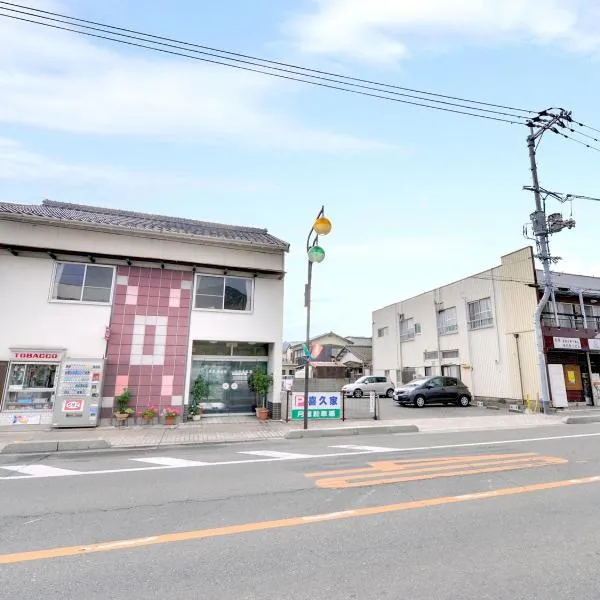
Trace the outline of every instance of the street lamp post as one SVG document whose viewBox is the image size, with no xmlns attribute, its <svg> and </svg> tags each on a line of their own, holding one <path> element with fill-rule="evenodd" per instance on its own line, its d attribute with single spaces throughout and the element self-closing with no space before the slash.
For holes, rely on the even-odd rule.
<svg viewBox="0 0 600 600">
<path fill-rule="evenodd" d="M 319 235 L 326 235 L 330 233 L 332 225 L 329 219 L 325 217 L 325 210 L 323 205 L 308 235 L 306 247 L 308 263 L 308 270 L 307 283 L 305 287 L 306 329 L 306 342 L 304 351 L 306 356 L 305 370 L 303 429 L 308 429 L 309 394 L 309 373 L 311 356 L 310 337 L 311 301 L 312 279 L 312 271 L 313 263 L 319 263 L 323 261 L 325 257 L 325 251 L 318 245 Z"/>
</svg>

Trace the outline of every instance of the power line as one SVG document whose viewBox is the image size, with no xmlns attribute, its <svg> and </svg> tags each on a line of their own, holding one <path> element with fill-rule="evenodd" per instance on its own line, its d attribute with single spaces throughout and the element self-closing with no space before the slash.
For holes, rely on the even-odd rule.
<svg viewBox="0 0 600 600">
<path fill-rule="evenodd" d="M 245 54 L 219 49 L 212 47 L 179 40 L 172 38 L 145 33 L 134 30 L 70 16 L 59 13 L 34 8 L 1 0 L 0 4 L 25 9 L 30 12 L 25 12 L 7 8 L 3 9 L 10 11 L 46 19 L 51 19 L 42 15 L 50 15 L 71 21 L 75 21 L 89 25 L 96 25 L 106 29 L 124 32 L 135 35 L 137 40 L 140 36 L 163 41 L 176 43 L 178 47 L 184 45 L 212 52 L 251 60 L 253 65 L 258 62 L 267 63 L 262 67 L 271 68 L 265 65 L 274 65 L 291 68 L 295 71 L 304 71 L 351 81 L 399 90 L 429 96 L 484 106 L 486 106 L 528 114 L 535 114 L 535 111 L 498 104 L 474 100 L 453 96 L 430 92 L 345 75 L 291 64 L 283 62 L 260 58 Z M 218 57 L 229 60 L 236 60 L 222 56 Z M 484 110 L 474 107 L 468 107 L 477 110 Z M 84 27 L 80 25 L 75 26 Z"/>
<path fill-rule="evenodd" d="M 437 100 L 431 100 L 426 98 L 414 97 L 424 102 L 416 102 L 353 89 L 352 87 L 366 87 L 355 84 L 323 78 L 327 81 L 351 87 L 343 87 L 280 74 L 262 70 L 260 68 L 273 68 L 251 63 L 259 69 L 227 63 L 184 53 L 192 51 L 178 46 L 167 45 L 185 51 L 181 52 L 174 51 L 98 34 L 30 19 L 9 14 L 0 13 L 2 17 L 44 26 L 55 29 L 67 31 L 96 38 L 103 39 L 168 54 L 239 69 L 289 80 L 376 98 L 453 113 L 513 124 L 522 124 L 522 116 L 446 102 L 445 103 L 459 108 L 447 108 L 431 103 L 443 103 Z M 491 112 L 511 117 L 508 119 L 470 112 L 475 110 L 482 112 Z M 384 94 L 407 95 L 375 88 L 367 88 Z M 315 77 L 315 76 L 284 70 L 285 71 L 301 77 Z M 153 44 L 154 42 L 133 36 L 126 36 L 136 40 Z M 111 31 L 99 30 L 110 35 L 123 35 Z M 53 20 L 76 27 L 84 27 L 54 19 Z M 234 60 L 215 55 L 210 55 L 227 60 Z M 1 7 L 0 10 L 14 10 Z M 24 13 L 30 16 L 37 16 L 30 13 Z M 468 110 L 458 110 L 463 107 Z"/>
<path fill-rule="evenodd" d="M 595 151 L 600 152 L 600 148 L 597 147 L 589 144 L 580 140 L 576 139 L 553 128 L 549 130 L 558 135 L 571 141 L 584 146 L 590 149 Z"/>
</svg>

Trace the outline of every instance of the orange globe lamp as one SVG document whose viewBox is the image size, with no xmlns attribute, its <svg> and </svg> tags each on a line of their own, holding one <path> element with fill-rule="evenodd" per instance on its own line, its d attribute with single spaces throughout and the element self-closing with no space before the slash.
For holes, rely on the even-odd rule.
<svg viewBox="0 0 600 600">
<path fill-rule="evenodd" d="M 319 235 L 325 235 L 329 234 L 332 228 L 332 224 L 330 220 L 323 216 L 316 219 L 316 220 L 313 226 L 313 230 Z"/>
</svg>

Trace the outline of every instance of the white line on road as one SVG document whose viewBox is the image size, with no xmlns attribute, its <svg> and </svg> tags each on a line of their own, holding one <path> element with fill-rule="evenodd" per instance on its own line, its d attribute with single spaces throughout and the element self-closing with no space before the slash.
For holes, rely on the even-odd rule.
<svg viewBox="0 0 600 600">
<path fill-rule="evenodd" d="M 169 470 L 190 467 L 201 467 L 205 468 L 234 465 L 276 462 L 290 460 L 289 453 L 277 453 L 289 455 L 286 457 L 271 457 L 251 459 L 201 463 L 197 461 L 188 461 L 195 464 L 174 466 L 168 465 L 162 465 L 133 468 L 110 469 L 89 471 L 74 471 L 41 465 L 19 466 L 4 466 L 0 468 L 14 471 L 20 473 L 20 476 L 0 477 L 0 481 L 11 481 L 61 475 L 70 475 L 77 476 L 111 474 L 163 470 Z M 295 460 L 309 460 L 349 456 L 369 455 L 379 453 L 400 453 L 446 449 L 500 445 L 507 445 L 536 442 L 574 439 L 600 436 L 600 432 L 592 433 L 517 439 L 443 445 L 401 448 L 384 448 L 374 447 L 370 450 L 351 450 L 347 452 L 340 452 L 308 455 L 298 454 Z M 335 449 L 338 446 L 330 446 Z"/>
<path fill-rule="evenodd" d="M 183 459 L 167 457 L 154 457 L 152 458 L 134 458 L 130 460 L 164 466 L 173 467 L 189 467 L 204 466 L 211 463 Z"/>
<path fill-rule="evenodd" d="M 362 450 L 370 452 L 396 452 L 402 449 L 386 447 L 370 446 L 346 445 L 337 445 L 335 446 L 330 446 L 333 448 L 345 449 L 354 450 Z"/>
<path fill-rule="evenodd" d="M 38 465 L 8 466 L 2 466 L 0 468 L 21 474 L 36 477 L 45 477 L 68 476 L 80 474 L 79 472 L 50 466 L 37 464 Z"/>
<path fill-rule="evenodd" d="M 302 459 L 311 458 L 314 456 L 308 454 L 294 453 L 275 451 L 246 451 L 238 452 L 238 454 L 253 455 L 274 458 L 285 459 L 289 460 L 292 459 Z"/>
</svg>

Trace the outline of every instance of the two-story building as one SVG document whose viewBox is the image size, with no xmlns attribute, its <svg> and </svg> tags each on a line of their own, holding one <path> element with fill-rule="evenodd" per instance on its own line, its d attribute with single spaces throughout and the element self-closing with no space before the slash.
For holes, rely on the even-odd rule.
<svg viewBox="0 0 600 600">
<path fill-rule="evenodd" d="M 101 361 L 104 375 L 97 391 L 102 417 L 111 417 L 115 397 L 128 388 L 133 408 L 178 406 L 181 411 L 188 402 L 190 383 L 201 374 L 209 383 L 209 395 L 204 404 L 205 413 L 249 413 L 256 399 L 247 384 L 248 374 L 257 367 L 270 371 L 275 380 L 269 401 L 278 402 L 281 383 L 281 344 L 283 328 L 283 295 L 284 257 L 289 245 L 262 229 L 201 222 L 194 220 L 48 201 L 40 205 L 0 204 L 0 423 L 51 423 L 61 364 L 78 359 Z"/>
<path fill-rule="evenodd" d="M 386 375 L 398 382 L 406 382 L 418 376 L 438 375 L 463 379 L 477 398 L 510 401 L 535 401 L 541 394 L 534 323 L 534 313 L 541 294 L 541 274 L 535 269 L 532 249 L 527 247 L 501 258 L 501 265 L 373 312 L 373 365 L 375 374 Z M 588 382 L 600 381 L 600 336 L 598 326 L 600 311 L 594 307 L 600 299 L 600 279 L 554 273 L 555 303 L 550 302 L 543 317 L 545 347 L 552 398 L 555 406 L 565 406 L 567 397 L 569 401 L 591 402 L 592 388 Z"/>
</svg>

